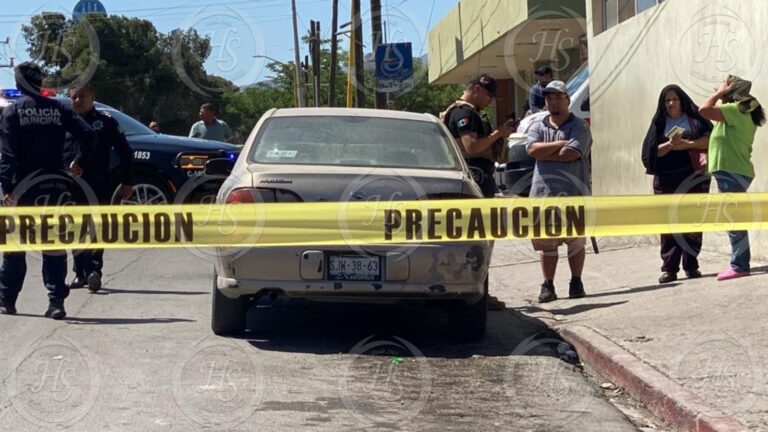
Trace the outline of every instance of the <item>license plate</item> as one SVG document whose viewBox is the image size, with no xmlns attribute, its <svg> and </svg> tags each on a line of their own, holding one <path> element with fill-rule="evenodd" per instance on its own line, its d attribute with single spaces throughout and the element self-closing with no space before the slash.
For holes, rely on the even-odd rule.
<svg viewBox="0 0 768 432">
<path fill-rule="evenodd" d="M 328 280 L 335 280 L 360 281 L 374 281 L 381 280 L 381 266 L 380 257 L 367 257 L 343 255 L 328 255 Z"/>
</svg>

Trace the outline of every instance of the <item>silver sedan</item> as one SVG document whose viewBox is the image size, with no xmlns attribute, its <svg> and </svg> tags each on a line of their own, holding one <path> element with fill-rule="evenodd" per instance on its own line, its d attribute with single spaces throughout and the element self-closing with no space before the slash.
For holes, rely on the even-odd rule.
<svg viewBox="0 0 768 432">
<path fill-rule="evenodd" d="M 272 202 L 340 202 L 363 201 L 435 200 L 483 197 L 473 180 L 454 140 L 440 121 L 432 115 L 379 110 L 322 108 L 273 110 L 265 114 L 254 128 L 240 156 L 218 194 L 217 202 L 257 206 Z M 327 247 L 217 248 L 213 286 L 212 329 L 218 335 L 235 334 L 245 330 L 247 313 L 253 301 L 263 296 L 360 303 L 438 302 L 445 306 L 455 335 L 464 339 L 480 339 L 485 332 L 488 272 L 492 248 L 489 241 L 432 244 L 371 246 L 350 244 Z M 339 227 L 344 227 L 343 212 L 339 212 Z"/>
</svg>

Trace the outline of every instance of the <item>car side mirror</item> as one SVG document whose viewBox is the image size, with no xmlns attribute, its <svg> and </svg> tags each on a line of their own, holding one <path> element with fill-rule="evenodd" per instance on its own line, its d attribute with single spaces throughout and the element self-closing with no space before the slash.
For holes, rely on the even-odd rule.
<svg viewBox="0 0 768 432">
<path fill-rule="evenodd" d="M 217 159 L 213 159 L 209 160 L 205 163 L 204 170 L 206 176 L 229 176 L 234 168 L 235 162 L 228 159 L 221 158 Z"/>
</svg>

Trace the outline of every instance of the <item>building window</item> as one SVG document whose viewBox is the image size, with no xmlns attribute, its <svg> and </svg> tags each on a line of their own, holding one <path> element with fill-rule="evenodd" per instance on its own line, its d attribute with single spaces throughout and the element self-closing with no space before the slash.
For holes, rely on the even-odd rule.
<svg viewBox="0 0 768 432">
<path fill-rule="evenodd" d="M 603 27 L 603 31 L 608 29 L 631 18 L 636 15 L 657 5 L 665 0 L 602 0 Z"/>
<path fill-rule="evenodd" d="M 605 24 L 604 27 L 604 31 L 618 24 L 618 0 L 604 0 L 604 20 Z"/>
<path fill-rule="evenodd" d="M 663 2 L 665 0 L 635 0 L 636 2 L 636 13 L 640 13 L 654 6 Z"/>
</svg>

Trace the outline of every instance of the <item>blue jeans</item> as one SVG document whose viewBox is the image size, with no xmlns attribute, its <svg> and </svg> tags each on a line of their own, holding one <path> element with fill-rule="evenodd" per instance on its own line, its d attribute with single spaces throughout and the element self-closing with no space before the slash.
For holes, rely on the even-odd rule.
<svg viewBox="0 0 768 432">
<path fill-rule="evenodd" d="M 732 250 L 731 257 L 731 268 L 740 272 L 749 272 L 751 256 L 748 231 L 729 231 L 728 234 Z M 753 179 L 749 177 L 738 174 L 723 171 L 719 171 L 712 174 L 716 180 L 720 193 L 742 193 L 747 191 Z"/>
</svg>

